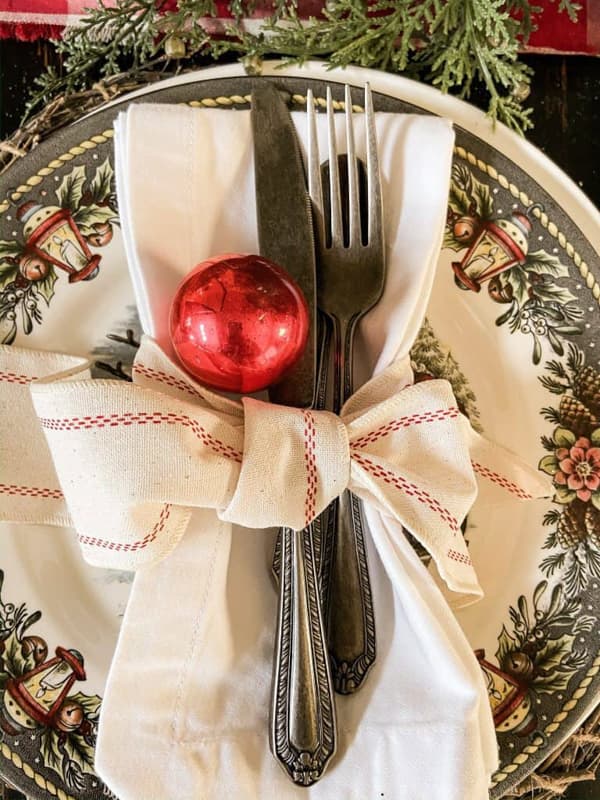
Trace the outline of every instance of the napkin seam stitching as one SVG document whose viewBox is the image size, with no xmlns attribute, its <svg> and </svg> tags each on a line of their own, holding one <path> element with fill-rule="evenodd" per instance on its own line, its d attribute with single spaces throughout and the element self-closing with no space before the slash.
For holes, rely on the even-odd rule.
<svg viewBox="0 0 600 800">
<path fill-rule="evenodd" d="M 204 620 L 208 599 L 214 578 L 217 558 L 221 549 L 221 542 L 225 528 L 230 526 L 226 522 L 219 521 L 217 532 L 211 555 L 211 564 L 207 575 L 204 592 L 196 613 L 196 620 L 190 638 L 190 644 L 184 666 L 181 672 L 176 690 L 171 727 L 172 740 L 171 745 L 171 750 L 185 740 L 177 737 L 177 730 L 183 707 L 184 688 L 188 674 L 194 663 L 194 656 L 200 643 L 201 624 Z"/>
</svg>

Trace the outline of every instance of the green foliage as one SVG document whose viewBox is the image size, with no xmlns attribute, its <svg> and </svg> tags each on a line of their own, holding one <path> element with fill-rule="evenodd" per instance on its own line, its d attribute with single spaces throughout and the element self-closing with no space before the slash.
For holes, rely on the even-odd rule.
<svg viewBox="0 0 600 800">
<path fill-rule="evenodd" d="M 14 240 L 0 240 L 0 259 L 5 259 L 17 257 L 22 253 L 23 248 L 23 244 L 15 238 Z"/>
<path fill-rule="evenodd" d="M 498 648 L 495 655 L 497 661 L 501 668 L 503 668 L 509 655 L 519 649 L 519 644 L 515 638 L 510 635 L 505 625 L 503 625 L 500 633 L 498 636 Z"/>
<path fill-rule="evenodd" d="M 528 253 L 524 267 L 526 271 L 539 275 L 547 275 L 556 278 L 563 278 L 569 276 L 569 267 L 561 262 L 558 257 L 543 250 L 533 251 Z"/>
<path fill-rule="evenodd" d="M 55 293 L 54 288 L 57 278 L 54 268 L 52 266 L 44 278 L 36 282 L 35 287 L 37 293 L 43 297 L 49 307 L 51 300 Z"/>
<path fill-rule="evenodd" d="M 95 203 L 105 202 L 111 195 L 114 172 L 109 160 L 108 156 L 103 163 L 97 168 L 90 185 L 91 200 Z"/>
<path fill-rule="evenodd" d="M 537 673 L 532 684 L 537 693 L 551 693 L 566 690 L 570 679 L 577 670 L 571 661 L 575 636 L 566 634 L 558 639 L 549 639 L 541 650 L 537 653 L 535 662 Z"/>
<path fill-rule="evenodd" d="M 18 264 L 13 261 L 4 261 L 0 260 L 0 291 L 18 275 Z"/>
<path fill-rule="evenodd" d="M 72 216 L 82 235 L 85 236 L 94 233 L 93 225 L 109 222 L 114 223 L 117 219 L 115 210 L 107 205 L 101 206 L 96 204 L 92 204 L 88 206 L 80 206 Z"/>
<path fill-rule="evenodd" d="M 40 753 L 43 759 L 44 766 L 62 775 L 62 767 L 64 755 L 59 748 L 59 738 L 57 732 L 50 728 L 45 728 L 40 737 Z"/>
<path fill-rule="evenodd" d="M 493 203 L 488 185 L 477 180 L 468 166 L 456 163 L 452 167 L 452 177 L 449 198 L 449 207 L 460 216 L 474 214 L 483 220 L 491 219 L 493 212 Z M 459 249 L 463 249 L 465 245 L 461 244 Z"/>
<path fill-rule="evenodd" d="M 332 67 L 352 64 L 405 74 L 468 98 L 476 84 L 483 84 L 489 93 L 489 115 L 522 132 L 531 126 L 530 111 L 523 108 L 521 98 L 527 95 L 532 71 L 517 59 L 520 42 L 526 41 L 533 27 L 533 15 L 542 10 L 525 0 L 377 0 L 367 3 L 356 0 L 328 0 L 321 17 L 299 20 L 295 0 L 276 0 L 273 14 L 262 22 L 259 32 L 250 34 L 239 23 L 241 17 L 251 13 L 255 3 L 244 0 L 230 0 L 229 7 L 235 18 L 226 28 L 227 38 L 211 39 L 198 20 L 217 15 L 215 0 L 179 0 L 177 9 L 164 13 L 154 0 L 117 0 L 116 4 L 88 10 L 81 25 L 69 32 L 56 46 L 64 61 L 61 75 L 51 68 L 41 77 L 29 106 L 30 113 L 58 94 L 86 88 L 98 79 L 126 71 L 136 75 L 165 60 L 164 51 L 166 39 L 176 39 L 185 46 L 186 56 L 177 66 L 197 63 L 198 57 L 218 58 L 227 52 L 237 54 L 248 67 L 257 65 L 264 56 L 281 55 L 288 62 L 301 63 L 311 58 L 327 58 Z M 559 8 L 574 21 L 578 6 L 571 0 L 559 0 Z"/>
<path fill-rule="evenodd" d="M 428 373 L 434 377 L 447 380 L 451 386 L 458 405 L 461 410 L 467 417 L 475 430 L 481 431 L 480 414 L 476 404 L 476 397 L 458 363 L 449 350 L 443 346 L 437 338 L 429 321 L 425 319 L 410 353 L 411 357 L 411 362 L 415 371 Z"/>
<path fill-rule="evenodd" d="M 520 305 L 524 305 L 527 301 L 529 297 L 528 292 L 530 284 L 526 274 L 522 267 L 520 265 L 512 268 L 503 273 L 504 280 L 512 287 L 513 293 L 513 297 Z"/>
<path fill-rule="evenodd" d="M 100 710 L 102 700 L 100 696 L 96 695 L 89 695 L 79 692 L 73 695 L 69 695 L 69 699 L 79 704 L 83 708 L 86 718 L 94 722 L 99 720 Z"/>
<path fill-rule="evenodd" d="M 35 665 L 33 658 L 33 653 L 24 658 L 21 649 L 22 645 L 16 631 L 12 631 L 7 638 L 3 641 L 4 647 L 1 657 L 2 663 L 2 671 L 13 678 L 17 678 L 21 676 L 32 669 Z"/>
<path fill-rule="evenodd" d="M 80 204 L 86 179 L 86 169 L 84 165 L 74 167 L 72 171 L 64 176 L 56 192 L 59 205 L 63 208 L 75 211 Z"/>
<path fill-rule="evenodd" d="M 72 762 L 74 762 L 82 773 L 94 774 L 94 746 L 82 736 L 76 733 L 72 733 L 66 737 L 64 748 L 67 755 Z"/>
</svg>

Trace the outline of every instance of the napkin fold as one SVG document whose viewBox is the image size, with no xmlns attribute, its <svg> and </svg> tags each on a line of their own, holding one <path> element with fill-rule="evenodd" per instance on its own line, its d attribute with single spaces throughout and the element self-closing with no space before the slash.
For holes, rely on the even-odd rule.
<svg viewBox="0 0 600 800">
<path fill-rule="evenodd" d="M 404 540 L 400 526 L 369 512 L 369 523 L 378 530 L 368 545 L 378 636 L 378 660 L 364 690 L 349 698 L 338 698 L 339 752 L 322 781 L 306 790 L 292 785 L 269 753 L 267 731 L 276 599 L 269 571 L 274 533 L 255 533 L 223 521 L 210 511 L 194 511 L 186 534 L 171 555 L 152 568 L 137 573 L 107 689 L 97 751 L 97 770 L 122 800 L 205 798 L 333 798 L 402 797 L 408 800 L 483 800 L 498 755 L 487 695 L 477 662 L 433 581 Z M 179 281 L 199 260 L 221 252 L 257 252 L 251 127 L 249 113 L 134 105 L 116 123 L 117 182 L 128 259 L 144 330 L 170 354 L 167 327 L 168 304 Z M 377 114 L 377 128 L 383 183 L 389 270 L 384 297 L 361 324 L 356 369 L 361 383 L 408 353 L 423 318 L 435 270 L 445 219 L 453 140 L 450 122 L 429 117 Z M 301 141 L 305 144 L 305 114 L 292 115 Z M 363 119 L 357 114 L 356 141 L 362 156 Z M 326 152 L 324 119 L 319 119 L 320 150 Z M 343 120 L 338 119 L 338 148 L 343 153 Z"/>
<path fill-rule="evenodd" d="M 180 280 L 197 262 L 221 252 L 257 252 L 251 127 L 248 113 L 133 104 L 116 122 L 117 189 L 128 262 L 146 337 L 134 369 L 134 386 L 86 380 L 84 361 L 0 347 L 0 402 L 21 405 L 28 420 L 34 415 L 28 387 L 36 379 L 32 395 L 41 426 L 33 432 L 37 450 L 35 464 L 25 456 L 18 483 L 5 488 L 0 458 L 0 488 L 11 501 L 0 508 L 0 518 L 76 525 L 88 560 L 138 569 L 105 693 L 96 756 L 97 772 L 122 800 L 297 798 L 403 797 L 412 800 L 482 800 L 498 758 L 493 723 L 480 668 L 443 595 L 404 537 L 402 522 L 428 546 L 443 577 L 460 598 L 480 592 L 459 530 L 454 559 L 427 534 L 440 507 L 458 525 L 475 496 L 475 473 L 509 488 L 505 502 L 543 493 L 545 486 L 526 465 L 512 464 L 506 453 L 475 435 L 447 396 L 440 407 L 426 405 L 445 396 L 437 381 L 413 388 L 408 354 L 424 316 L 443 234 L 453 139 L 450 122 L 427 116 L 376 114 L 383 185 L 389 268 L 383 299 L 362 321 L 357 341 L 356 375 L 363 385 L 347 403 L 340 419 L 329 414 L 317 420 L 322 442 L 330 436 L 334 459 L 317 464 L 326 488 L 313 501 L 322 505 L 348 482 L 363 495 L 371 535 L 367 543 L 376 615 L 379 657 L 365 687 L 356 695 L 338 698 L 339 750 L 324 779 L 309 789 L 294 787 L 269 754 L 267 730 L 276 598 L 269 574 L 275 531 L 247 527 L 279 523 L 272 510 L 286 493 L 286 477 L 257 512 L 247 485 L 239 497 L 249 424 L 258 430 L 275 408 L 251 399 L 241 405 L 197 386 L 172 362 L 167 327 L 170 300 Z M 385 471 L 395 459 L 405 477 L 417 445 L 414 418 L 440 412 L 456 423 L 457 446 L 429 454 L 439 471 L 427 489 L 429 522 L 400 515 L 364 463 L 365 447 L 382 485 L 392 482 Z M 158 414 L 179 425 L 138 440 L 123 420 L 125 414 Z M 443 487 L 443 468 L 458 452 L 464 457 L 462 486 Z M 294 485 L 293 459 L 287 475 L 290 505 L 301 516 L 306 510 Z M 8 426 L 2 413 L 0 442 L 18 446 L 20 432 Z M 298 411 L 281 411 L 291 434 L 301 434 Z M 210 487 L 201 475 L 210 451 L 213 462 Z M 305 114 L 293 114 L 300 139 L 304 143 Z M 365 125 L 358 116 L 356 136 L 360 157 Z M 45 471 L 34 486 L 30 479 L 41 458 Z M 320 148 L 325 152 L 325 120 L 319 119 Z M 194 486 L 211 496 L 191 502 Z M 338 120 L 338 147 L 343 151 L 343 120 Z M 58 478 L 53 469 L 42 428 L 52 449 Z M 404 404 L 390 409 L 389 400 L 404 395 Z M 382 444 L 390 433 L 401 438 Z"/>
</svg>

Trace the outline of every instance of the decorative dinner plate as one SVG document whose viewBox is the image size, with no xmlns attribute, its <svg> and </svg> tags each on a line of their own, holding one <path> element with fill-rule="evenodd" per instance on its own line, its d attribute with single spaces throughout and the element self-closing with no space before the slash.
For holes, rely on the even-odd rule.
<svg viewBox="0 0 600 800">
<path fill-rule="evenodd" d="M 491 795 L 498 799 L 550 754 L 577 726 L 597 702 L 600 686 L 600 352 L 600 283 L 600 217 L 578 188 L 536 149 L 468 105 L 416 83 L 382 73 L 358 69 L 328 71 L 324 65 L 280 69 L 268 62 L 263 71 L 291 93 L 293 107 L 302 108 L 309 85 L 321 100 L 329 83 L 336 98 L 342 98 L 342 82 L 359 87 L 370 81 L 377 110 L 444 115 L 455 121 L 457 135 L 446 234 L 426 324 L 412 352 L 417 379 L 438 376 L 451 380 L 461 409 L 491 438 L 500 441 L 553 478 L 555 500 L 495 505 L 485 495 L 469 516 L 465 533 L 486 598 L 458 615 L 479 660 L 489 690 L 502 762 Z M 126 378 L 140 336 L 114 196 L 112 123 L 117 111 L 136 100 L 207 107 L 247 108 L 255 79 L 236 65 L 204 70 L 151 86 L 86 117 L 41 144 L 0 179 L 0 341 L 28 347 L 92 355 L 97 375 Z M 71 530 L 5 525 L 2 531 L 2 583 L 0 601 L 0 773 L 31 797 L 96 798 L 111 795 L 93 772 L 94 745 L 103 690 L 130 584 L 130 575 L 96 569 L 84 564 Z M 43 682 L 47 708 L 37 710 L 26 698 Z M 0 486 L 0 493 L 27 492 L 26 486 Z M 19 380 L 18 376 L 0 374 L 0 380 Z"/>
</svg>

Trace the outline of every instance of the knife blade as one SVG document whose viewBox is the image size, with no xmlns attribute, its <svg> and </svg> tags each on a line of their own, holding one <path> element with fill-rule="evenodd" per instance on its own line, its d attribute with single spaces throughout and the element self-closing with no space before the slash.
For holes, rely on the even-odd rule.
<svg viewBox="0 0 600 800">
<path fill-rule="evenodd" d="M 311 210 L 300 149 L 289 111 L 275 84 L 261 80 L 252 93 L 251 119 L 254 147 L 256 209 L 260 254 L 284 268 L 299 285 L 308 304 L 310 324 L 308 340 L 301 358 L 280 382 L 269 389 L 269 398 L 275 403 L 309 408 L 314 402 L 317 358 L 316 329 L 316 278 L 315 245 Z"/>
<path fill-rule="evenodd" d="M 270 742 L 272 753 L 294 783 L 307 787 L 319 780 L 335 752 L 337 740 L 334 697 L 327 650 L 313 537 L 315 527 L 311 524 L 301 532 L 282 527 L 279 534 L 280 556 L 279 595 L 271 703 Z M 301 287 L 309 307 L 311 326 L 308 342 L 302 358 L 284 380 L 268 390 L 272 402 L 299 407 L 313 406 L 317 394 L 317 332 L 315 243 L 312 224 L 312 214 L 297 137 L 287 106 L 274 84 L 262 79 L 253 91 L 251 116 L 254 146 L 255 191 L 260 253 L 285 268 Z"/>
</svg>

